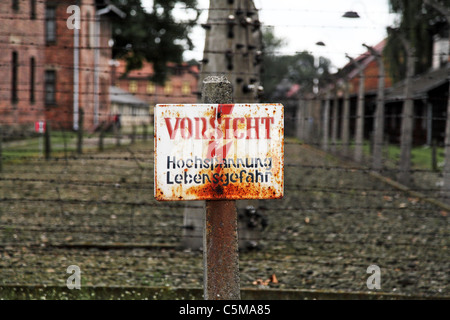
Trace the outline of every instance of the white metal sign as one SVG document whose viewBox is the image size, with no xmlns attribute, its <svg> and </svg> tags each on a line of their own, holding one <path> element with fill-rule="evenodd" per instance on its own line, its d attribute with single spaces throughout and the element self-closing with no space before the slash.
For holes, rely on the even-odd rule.
<svg viewBox="0 0 450 320">
<path fill-rule="evenodd" d="M 35 124 L 35 132 L 40 133 L 45 133 L 46 129 L 46 123 L 43 121 L 36 121 Z"/>
<path fill-rule="evenodd" d="M 157 200 L 203 200 L 226 199 L 274 199 L 283 197 L 284 187 L 284 109 L 282 104 L 199 104 L 197 105 L 157 105 L 155 109 L 155 182 L 154 195 Z"/>
</svg>

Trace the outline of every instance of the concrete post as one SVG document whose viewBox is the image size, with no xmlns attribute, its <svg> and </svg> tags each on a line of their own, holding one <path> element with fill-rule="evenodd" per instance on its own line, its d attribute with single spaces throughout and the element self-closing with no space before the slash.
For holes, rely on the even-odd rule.
<svg viewBox="0 0 450 320">
<path fill-rule="evenodd" d="M 375 58 L 376 58 L 379 70 L 378 77 L 377 101 L 375 114 L 374 133 L 373 151 L 372 158 L 372 168 L 378 171 L 382 169 L 382 149 L 384 142 L 384 105 L 385 75 L 385 71 L 384 62 L 382 58 L 382 54 L 376 51 L 375 49 L 364 44 L 364 45 Z"/>
<path fill-rule="evenodd" d="M 205 44 L 200 75 L 199 85 L 203 85 L 203 80 L 210 76 L 225 76 L 233 87 L 232 98 L 235 103 L 254 103 L 258 101 L 258 95 L 262 89 L 260 82 L 260 71 L 262 55 L 262 36 L 258 14 L 253 0 L 230 1 L 226 0 L 215 0 L 210 2 L 207 22 L 203 26 L 206 32 Z M 199 221 L 202 215 L 201 210 L 185 209 L 184 215 L 183 246 L 196 249 L 199 245 L 197 233 Z M 258 200 L 240 200 L 236 202 L 240 211 L 250 206 L 258 209 Z M 199 205 L 194 201 L 189 204 Z"/>
<path fill-rule="evenodd" d="M 331 147 L 331 151 L 336 154 L 337 149 L 338 129 L 338 118 L 339 108 L 337 87 L 335 85 L 334 94 L 334 95 L 332 107 L 332 122 L 331 120 L 332 127 L 331 138 L 332 142 Z"/>
<path fill-rule="evenodd" d="M 364 127 L 365 113 L 365 76 L 363 66 L 359 62 L 352 58 L 346 55 L 349 60 L 354 63 L 359 71 L 359 84 L 357 109 L 356 122 L 355 143 L 354 160 L 357 162 L 361 162 L 363 157 Z"/>
<path fill-rule="evenodd" d="M 329 128 L 330 108 L 330 92 L 328 89 L 326 93 L 324 108 L 323 113 L 323 133 L 322 148 L 324 151 L 328 151 L 329 143 Z"/>
<path fill-rule="evenodd" d="M 444 184 L 443 189 L 442 196 L 445 202 L 449 202 L 450 186 L 450 74 L 449 76 L 449 80 L 448 99 L 447 104 L 446 123 L 444 145 L 444 151 L 445 157 L 443 171 L 443 180 Z M 442 3 L 434 0 L 424 0 L 425 4 L 431 6 L 445 16 L 447 22 L 450 26 L 450 8 Z M 450 33 L 450 27 L 449 30 Z"/>
<path fill-rule="evenodd" d="M 50 132 L 51 130 L 49 121 L 46 121 L 44 137 L 44 141 L 45 159 L 48 160 L 50 159 L 51 153 L 51 143 Z"/>
<path fill-rule="evenodd" d="M 401 126 L 401 138 L 399 170 L 398 179 L 400 183 L 407 185 L 411 184 L 411 176 L 410 172 L 411 166 L 411 154 L 413 138 L 414 103 L 412 95 L 412 88 L 411 84 L 415 71 L 415 50 L 406 39 L 403 35 L 399 33 L 398 36 L 402 42 L 407 54 L 407 70 L 405 82 L 405 87 Z"/>
<path fill-rule="evenodd" d="M 350 124 L 350 107 L 349 88 L 349 84 L 348 79 L 344 79 L 344 97 L 342 115 L 342 126 L 341 130 L 342 144 L 342 151 L 344 156 L 348 156 L 349 154 L 349 139 L 350 135 L 349 133 L 350 127 L 349 122 Z"/>
</svg>

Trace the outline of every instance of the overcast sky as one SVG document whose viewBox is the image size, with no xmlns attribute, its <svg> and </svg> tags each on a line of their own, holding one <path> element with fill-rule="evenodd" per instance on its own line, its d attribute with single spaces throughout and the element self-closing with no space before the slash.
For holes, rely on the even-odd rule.
<svg viewBox="0 0 450 320">
<path fill-rule="evenodd" d="M 259 11 L 259 18 L 264 26 L 273 26 L 276 35 L 285 39 L 287 43 L 281 53 L 293 54 L 302 51 L 308 51 L 317 56 L 324 56 L 332 60 L 333 67 L 342 68 L 348 61 L 345 54 L 355 57 L 366 51 L 362 43 L 374 46 L 386 37 L 386 27 L 394 25 L 395 15 L 389 12 L 388 0 L 253 0 Z M 193 51 L 185 52 L 185 59 L 202 59 L 205 36 L 204 30 L 198 26 L 192 35 L 196 47 Z M 347 11 L 355 11 L 362 17 L 358 19 L 350 19 L 341 17 Z M 198 0 L 199 8 L 204 9 L 209 8 L 209 0 Z M 207 10 L 203 10 L 198 23 L 205 23 L 208 17 Z M 142 0 L 144 7 L 151 7 L 153 0 Z M 325 47 L 315 45 L 319 41 L 325 42 Z"/>
</svg>

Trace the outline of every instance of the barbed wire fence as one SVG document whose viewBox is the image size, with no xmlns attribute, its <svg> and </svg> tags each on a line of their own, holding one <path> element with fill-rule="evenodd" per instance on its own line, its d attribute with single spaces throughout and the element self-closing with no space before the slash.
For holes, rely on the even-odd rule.
<svg viewBox="0 0 450 320">
<path fill-rule="evenodd" d="M 55 262 L 61 256 L 81 264 L 91 282 L 108 283 L 103 276 L 93 277 L 99 273 L 120 275 L 112 282 L 116 285 L 157 285 L 200 286 L 202 281 L 201 253 L 183 248 L 183 211 L 200 207 L 188 203 L 160 203 L 153 200 L 153 149 L 151 140 L 145 142 L 141 140 L 132 145 L 128 143 L 121 146 L 79 155 L 74 151 L 67 154 L 54 154 L 47 161 L 44 156 L 26 154 L 27 149 L 8 155 L 8 145 L 3 144 L 3 170 L 0 177 L 2 271 L 4 283 L 25 284 L 43 281 L 48 284 L 60 283 L 61 273 L 52 272 L 59 264 Z M 248 286 L 261 285 L 272 273 L 277 275 L 277 283 L 264 284 L 276 288 L 339 288 L 359 281 L 359 286 L 350 286 L 350 291 L 364 290 L 364 268 L 375 262 L 381 265 L 390 292 L 412 293 L 409 289 L 420 287 L 421 295 L 446 295 L 448 284 L 448 211 L 444 208 L 407 192 L 425 193 L 427 198 L 434 198 L 441 188 L 420 186 L 403 191 L 370 176 L 371 169 L 357 164 L 344 163 L 324 154 L 315 146 L 287 138 L 285 160 L 285 198 L 280 201 L 261 201 L 257 212 L 267 219 L 267 227 L 253 238 L 241 239 L 256 242 L 258 246 L 241 254 L 242 281 Z M 37 269 L 18 253 L 26 250 L 25 256 L 41 257 L 46 268 L 38 281 L 32 274 Z M 156 261 L 161 253 L 166 262 L 161 264 L 157 275 L 152 275 L 147 264 L 149 255 Z M 437 176 L 437 171 L 426 169 L 414 169 L 414 173 Z M 120 255 L 130 258 L 137 266 L 126 266 Z M 165 263 L 175 262 L 181 265 L 173 270 Z M 386 173 L 396 172 L 397 168 L 385 168 Z M 356 281 L 354 273 L 359 267 L 360 277 Z M 298 156 L 309 153 L 307 159 Z M 91 261 L 88 266 L 83 265 L 83 261 Z"/>
<path fill-rule="evenodd" d="M 414 177 L 414 183 L 407 186 L 395 184 L 398 168 L 399 141 L 393 138 L 383 143 L 384 152 L 382 169 L 374 171 L 370 164 L 373 145 L 367 132 L 363 140 L 364 154 L 361 162 L 353 162 L 351 154 L 342 150 L 355 150 L 355 141 L 343 142 L 337 128 L 332 138 L 334 116 L 330 109 L 326 152 L 324 152 L 323 99 L 302 97 L 302 101 L 286 102 L 285 196 L 283 200 L 259 201 L 258 214 L 267 220 L 266 225 L 242 239 L 258 245 L 243 249 L 241 256 L 241 279 L 243 286 L 280 289 L 313 289 L 366 291 L 367 266 L 378 264 L 382 271 L 382 292 L 386 292 L 438 297 L 449 295 L 450 239 L 448 194 L 442 189 L 442 146 L 417 147 L 418 152 L 409 173 Z M 25 134 L 33 130 L 35 122 L 21 123 L 30 130 L 9 131 L 5 129 L 18 123 L 0 121 L 0 255 L 1 283 L 15 285 L 44 284 L 64 284 L 67 277 L 64 266 L 80 264 L 86 284 L 92 285 L 202 287 L 201 251 L 184 248 L 181 244 L 185 236 L 184 211 L 203 207 L 189 202 L 156 202 L 153 197 L 153 151 L 152 129 L 144 124 L 125 133 L 118 131 L 87 132 L 83 134 L 81 153 L 77 149 L 78 136 L 65 128 L 64 122 L 48 123 L 50 148 L 46 157 L 44 134 Z M 447 118 L 441 115 L 423 116 L 414 114 L 413 121 L 445 122 Z M 22 114 L 45 110 L 28 106 L 19 109 Z M 400 122 L 400 114 L 386 114 L 384 119 Z M 182 94 L 162 95 L 158 98 L 185 98 Z M 0 92 L 8 91 L 7 83 L 0 80 Z M 364 114 L 366 123 L 373 122 L 374 114 Z M 358 117 L 354 112 L 346 118 L 353 124 Z M 5 113 L 16 109 L 11 106 L 0 110 Z M 92 67 L 80 65 L 84 71 L 93 71 Z M 33 47 L 33 42 L 18 44 Z M 223 55 L 228 52 L 206 52 Z M 0 47 L 9 43 L 0 41 Z M 74 68 L 69 64 L 61 68 Z"/>
</svg>

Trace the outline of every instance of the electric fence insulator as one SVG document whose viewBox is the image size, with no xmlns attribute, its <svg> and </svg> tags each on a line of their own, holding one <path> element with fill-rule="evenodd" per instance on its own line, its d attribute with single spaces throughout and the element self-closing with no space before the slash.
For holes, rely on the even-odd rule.
<svg viewBox="0 0 450 320">
<path fill-rule="evenodd" d="M 242 90 L 244 94 L 246 94 L 250 93 L 255 90 L 255 85 L 249 84 L 245 84 L 244 86 L 243 84 Z"/>
<path fill-rule="evenodd" d="M 234 67 L 233 64 L 233 52 L 231 50 L 227 50 L 225 53 L 225 55 L 227 62 L 227 70 L 231 71 L 231 69 L 232 71 Z"/>
<path fill-rule="evenodd" d="M 261 22 L 259 20 L 255 20 L 252 25 L 252 32 L 254 32 L 258 31 L 261 27 Z"/>
<path fill-rule="evenodd" d="M 234 38 L 234 32 L 233 30 L 236 23 L 236 19 L 234 15 L 229 15 L 227 18 L 228 34 L 228 38 Z"/>
</svg>

